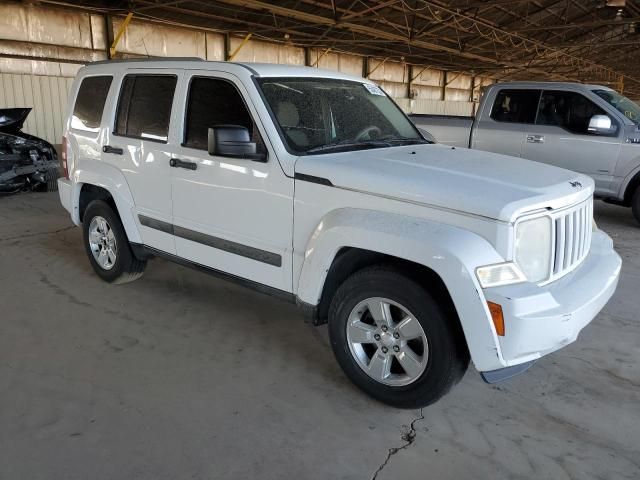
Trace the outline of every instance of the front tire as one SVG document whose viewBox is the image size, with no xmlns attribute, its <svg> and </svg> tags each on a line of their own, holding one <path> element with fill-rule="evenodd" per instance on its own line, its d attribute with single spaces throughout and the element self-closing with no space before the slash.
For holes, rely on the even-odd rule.
<svg viewBox="0 0 640 480">
<path fill-rule="evenodd" d="M 419 408 L 432 404 L 449 391 L 462 377 L 469 363 L 469 355 L 453 318 L 449 318 L 427 291 L 413 280 L 391 267 L 373 266 L 356 272 L 339 287 L 331 303 L 329 311 L 329 336 L 336 359 L 347 375 L 358 387 L 379 401 L 398 408 Z"/>
<path fill-rule="evenodd" d="M 632 199 L 632 212 L 637 222 L 640 223 L 640 187 L 637 187 Z"/>
<path fill-rule="evenodd" d="M 107 282 L 117 284 L 131 282 L 142 276 L 146 266 L 146 262 L 136 258 L 131 249 L 126 233 L 119 217 L 109 204 L 102 200 L 94 200 L 87 207 L 83 217 L 83 231 L 85 248 L 90 262 L 97 275 Z"/>
</svg>

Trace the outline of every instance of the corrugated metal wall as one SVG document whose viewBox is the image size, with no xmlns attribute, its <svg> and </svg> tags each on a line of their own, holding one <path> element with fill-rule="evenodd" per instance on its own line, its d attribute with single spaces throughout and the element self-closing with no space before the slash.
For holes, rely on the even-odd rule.
<svg viewBox="0 0 640 480">
<path fill-rule="evenodd" d="M 0 107 L 26 106 L 34 109 L 26 123 L 26 131 L 46 139 L 53 143 L 59 143 L 69 87 L 73 77 L 82 64 L 107 58 L 106 21 L 103 14 L 40 6 L 34 3 L 0 3 L 0 53 L 5 56 L 0 56 Z M 369 77 L 384 88 L 406 112 L 458 115 L 472 115 L 482 86 L 490 84 L 494 80 L 461 74 L 408 65 L 397 61 L 370 58 L 368 62 Z M 118 55 L 126 57 L 157 56 L 194 56 L 212 60 L 225 59 L 224 34 L 156 23 L 133 17 L 118 46 Z M 270 43 L 254 37 L 242 46 L 234 60 L 248 62 L 265 62 L 298 65 L 305 65 L 305 49 L 286 43 Z M 308 52 L 309 63 L 313 66 L 361 76 L 365 65 L 364 57 L 341 52 L 311 48 Z M 234 52 L 242 42 L 242 37 L 231 36 L 228 54 Z M 116 32 L 124 18 L 115 16 L 113 20 L 113 27 Z"/>
<path fill-rule="evenodd" d="M 45 139 L 54 145 L 60 143 L 63 131 L 63 124 L 69 91 L 73 79 L 68 77 L 45 76 L 33 75 L 0 73 L 0 106 L 5 108 L 16 107 L 29 107 L 33 109 L 26 121 L 24 131 Z"/>
</svg>

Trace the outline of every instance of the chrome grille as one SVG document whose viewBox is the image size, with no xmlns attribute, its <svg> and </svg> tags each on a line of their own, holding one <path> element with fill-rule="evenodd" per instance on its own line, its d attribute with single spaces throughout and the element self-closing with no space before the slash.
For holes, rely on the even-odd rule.
<svg viewBox="0 0 640 480">
<path fill-rule="evenodd" d="M 592 232 L 593 200 L 589 199 L 569 209 L 558 212 L 553 218 L 555 244 L 553 258 L 550 281 L 561 277 L 579 265 L 587 255 L 590 247 Z"/>
</svg>

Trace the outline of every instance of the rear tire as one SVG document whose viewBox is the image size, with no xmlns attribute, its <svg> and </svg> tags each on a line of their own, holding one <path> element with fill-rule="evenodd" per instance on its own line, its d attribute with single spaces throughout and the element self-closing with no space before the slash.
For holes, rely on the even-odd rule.
<svg viewBox="0 0 640 480">
<path fill-rule="evenodd" d="M 337 360 L 349 378 L 361 389 L 377 400 L 397 408 L 419 408 L 432 404 L 448 392 L 464 375 L 469 363 L 469 354 L 457 324 L 457 319 L 448 317 L 439 305 L 424 288 L 392 267 L 384 266 L 372 266 L 354 273 L 338 289 L 331 303 L 329 311 L 329 334 L 332 347 Z M 416 321 L 409 329 L 407 319 Z M 362 338 L 364 330 L 366 337 Z"/>
<path fill-rule="evenodd" d="M 640 223 L 640 187 L 637 187 L 632 199 L 632 212 L 637 222 Z"/>
<path fill-rule="evenodd" d="M 119 284 L 133 281 L 142 276 L 146 267 L 146 261 L 137 259 L 133 254 L 120 218 L 108 203 L 102 200 L 93 200 L 87 207 L 83 217 L 83 232 L 85 248 L 90 262 L 97 275 L 107 282 Z"/>
</svg>

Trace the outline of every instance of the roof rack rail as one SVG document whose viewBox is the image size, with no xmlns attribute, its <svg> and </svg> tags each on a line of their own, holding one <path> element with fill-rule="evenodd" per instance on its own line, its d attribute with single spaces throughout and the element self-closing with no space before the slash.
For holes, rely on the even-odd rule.
<svg viewBox="0 0 640 480">
<path fill-rule="evenodd" d="M 86 65 L 99 65 L 104 64 L 125 63 L 148 62 L 160 62 L 183 61 L 206 61 L 200 57 L 152 57 L 148 58 L 146 57 L 144 58 L 136 58 L 108 60 L 103 60 L 92 62 L 90 62 Z"/>
</svg>

